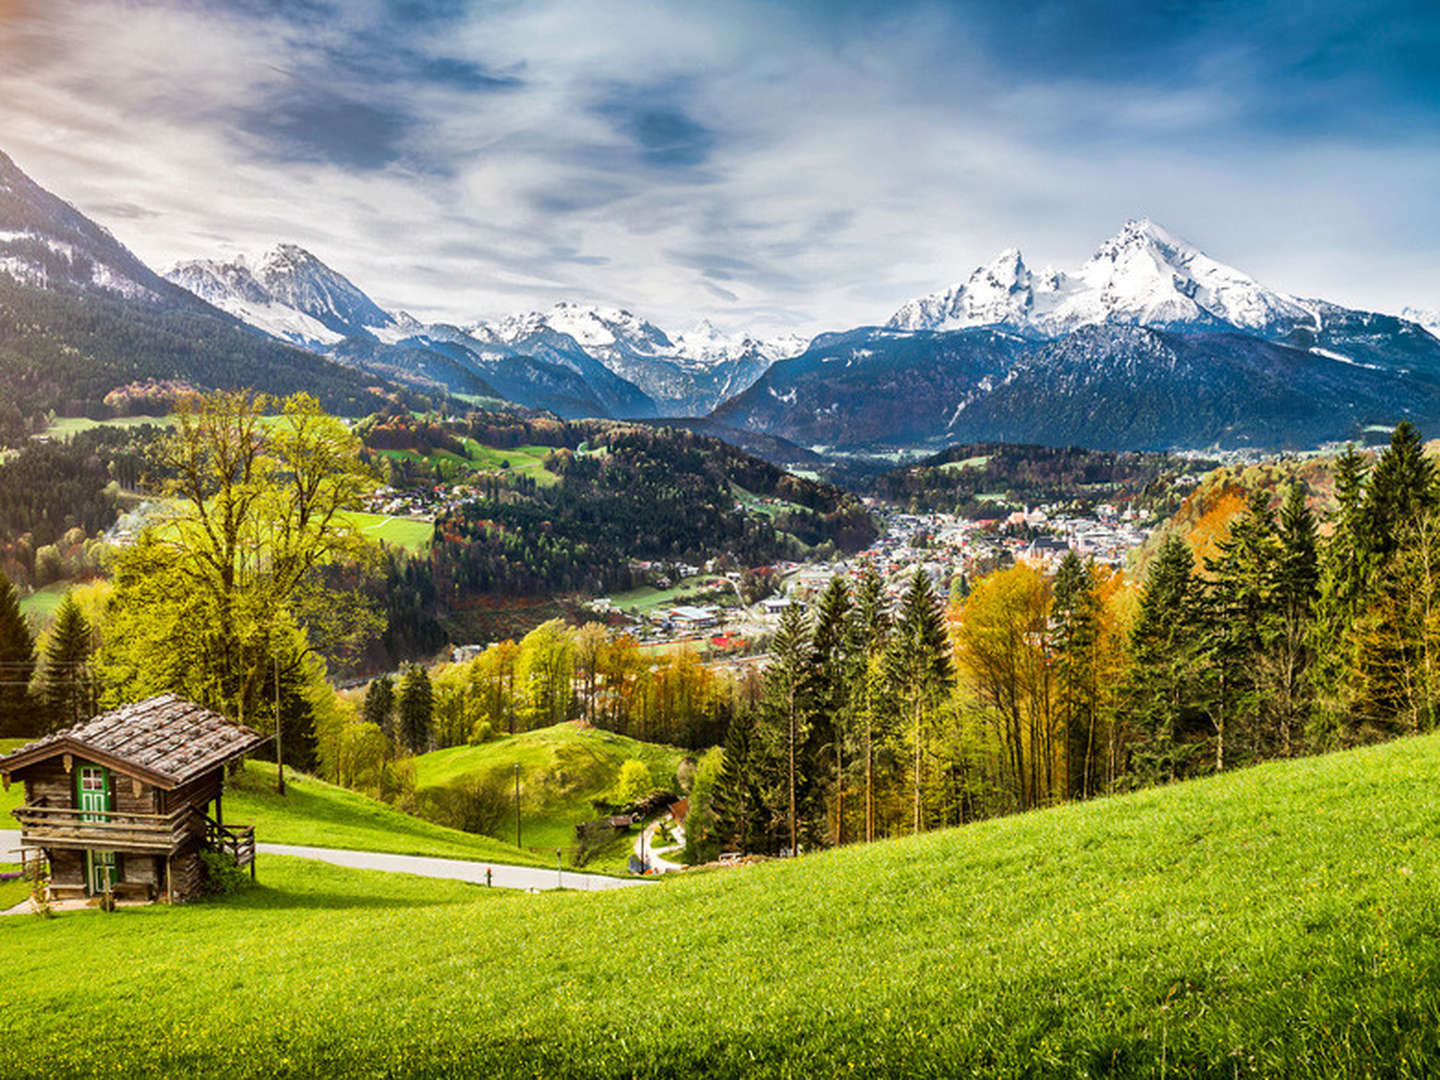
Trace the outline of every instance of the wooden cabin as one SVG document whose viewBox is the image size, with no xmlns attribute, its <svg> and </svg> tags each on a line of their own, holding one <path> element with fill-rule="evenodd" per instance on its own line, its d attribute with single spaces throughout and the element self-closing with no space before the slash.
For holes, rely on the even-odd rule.
<svg viewBox="0 0 1440 1080">
<path fill-rule="evenodd" d="M 42 850 L 50 865 L 51 899 L 70 899 L 112 892 L 117 898 L 187 900 L 204 892 L 204 874 L 199 852 L 207 848 L 225 850 L 254 874 L 254 830 L 223 825 L 222 794 L 225 765 L 266 741 L 255 732 L 171 693 L 122 707 L 46 736 L 0 758 L 0 783 L 24 782 L 26 802 L 12 812 L 22 828 L 22 848 Z"/>
</svg>

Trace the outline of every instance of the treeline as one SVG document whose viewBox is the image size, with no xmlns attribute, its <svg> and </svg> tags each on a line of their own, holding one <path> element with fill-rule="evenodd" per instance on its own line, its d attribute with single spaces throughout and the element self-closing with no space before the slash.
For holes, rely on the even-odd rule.
<svg viewBox="0 0 1440 1080">
<path fill-rule="evenodd" d="M 852 586 L 837 578 L 812 612 L 791 608 L 777 634 L 760 706 L 732 724 L 715 782 L 695 803 L 695 858 L 730 849 L 775 853 L 909 832 L 1434 729 L 1440 699 L 1440 484 L 1415 428 L 1402 423 L 1373 467 L 1353 449 L 1338 459 L 1330 534 L 1323 538 L 1300 483 L 1286 488 L 1277 507 L 1271 492 L 1257 492 L 1209 557 L 1198 562 L 1182 535 L 1168 537 L 1139 589 L 1070 553 L 1052 576 L 1024 563 L 989 575 L 944 610 L 926 577 L 917 575 L 894 612 L 872 571 Z"/>
<path fill-rule="evenodd" d="M 1121 500 L 1138 504 L 1160 515 L 1174 511 L 1183 493 L 1174 490 L 1174 481 L 1181 476 L 1206 472 L 1217 463 L 1160 452 L 1119 452 L 1005 443 L 976 443 L 951 447 L 916 464 L 883 472 L 869 483 L 874 494 L 913 512 L 952 512 L 969 517 L 993 516 L 998 505 L 1019 506 L 1061 502 Z"/>
</svg>

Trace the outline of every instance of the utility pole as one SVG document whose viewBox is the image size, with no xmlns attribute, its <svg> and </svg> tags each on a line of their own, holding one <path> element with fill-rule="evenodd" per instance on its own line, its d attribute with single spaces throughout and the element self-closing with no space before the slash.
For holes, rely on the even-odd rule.
<svg viewBox="0 0 1440 1080">
<path fill-rule="evenodd" d="M 514 764 L 514 783 L 516 842 L 517 849 L 521 848 L 521 822 L 520 799 L 520 766 L 518 762 Z"/>
</svg>

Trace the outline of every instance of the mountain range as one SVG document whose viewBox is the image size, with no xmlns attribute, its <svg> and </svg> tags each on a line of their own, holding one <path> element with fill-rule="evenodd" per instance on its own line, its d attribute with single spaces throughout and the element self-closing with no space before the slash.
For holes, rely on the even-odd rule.
<svg viewBox="0 0 1440 1080">
<path fill-rule="evenodd" d="M 504 400 L 570 417 L 683 418 L 769 446 L 796 462 L 813 451 L 884 452 L 972 441 L 1005 441 L 1121 448 L 1298 447 L 1349 437 L 1407 417 L 1428 428 L 1440 426 L 1440 315 L 1416 308 L 1394 317 L 1276 291 L 1145 219 L 1130 221 L 1076 270 L 1030 269 L 1019 250 L 1007 250 L 954 285 L 903 304 L 886 323 L 801 339 L 721 332 L 707 322 L 673 335 L 626 309 L 568 302 L 491 321 L 427 323 L 381 306 L 341 273 L 295 244 L 281 244 L 255 259 L 194 260 L 156 275 L 103 228 L 36 184 L 0 153 L 0 374 L 13 389 L 0 403 L 0 426 L 45 409 L 95 411 L 108 395 L 147 379 L 204 386 L 250 385 L 279 393 L 308 386 L 334 407 L 355 411 L 410 391 Z"/>
<path fill-rule="evenodd" d="M 1364 311 L 1275 291 L 1214 259 L 1149 220 L 1130 221 L 1076 271 L 1030 270 L 1019 251 L 1009 249 L 950 288 L 905 303 L 885 325 L 818 337 L 805 353 L 774 365 L 756 384 L 715 411 L 714 419 L 827 450 L 930 446 L 977 441 L 1012 441 L 1111 449 L 1158 449 L 1250 446 L 1277 449 L 1361 436 L 1364 428 L 1409 418 L 1434 429 L 1440 418 L 1440 325 Z"/>
<path fill-rule="evenodd" d="M 797 337 L 762 339 L 744 333 L 725 335 L 707 322 L 674 337 L 625 309 L 560 302 L 547 311 L 521 312 L 497 321 L 425 325 L 404 312 L 387 313 L 347 278 L 300 247 L 283 243 L 253 260 L 241 256 L 229 261 L 197 260 L 180 263 L 165 272 L 165 278 L 270 335 L 403 381 L 434 385 L 462 395 L 496 395 L 528 406 L 552 409 L 564 417 L 601 416 L 632 418 L 701 416 L 754 382 L 775 361 L 802 351 L 808 341 Z"/>
</svg>

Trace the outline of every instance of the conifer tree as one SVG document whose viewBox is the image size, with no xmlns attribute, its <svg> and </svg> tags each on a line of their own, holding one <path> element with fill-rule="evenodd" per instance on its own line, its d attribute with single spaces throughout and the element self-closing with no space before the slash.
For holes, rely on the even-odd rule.
<svg viewBox="0 0 1440 1080">
<path fill-rule="evenodd" d="M 1368 465 L 1364 457 L 1350 444 L 1336 461 L 1334 476 L 1335 507 L 1330 517 L 1332 531 L 1319 553 L 1319 572 L 1309 644 L 1314 659 L 1309 680 L 1313 699 L 1312 716 L 1307 741 L 1313 748 L 1331 749 L 1346 742 L 1352 692 L 1349 678 L 1354 666 L 1354 626 L 1370 597 L 1377 560 L 1371 550 L 1365 511 Z"/>
<path fill-rule="evenodd" d="M 752 748 L 754 735 L 752 714 L 744 712 L 734 718 L 728 728 L 722 754 L 722 762 L 715 783 L 711 807 L 715 823 L 715 835 L 723 851 L 733 850 L 747 853 L 757 850 L 763 842 L 765 819 L 763 797 L 757 779 L 758 762 L 753 759 Z"/>
<path fill-rule="evenodd" d="M 1099 712 L 1096 647 L 1098 642 L 1100 600 L 1090 566 L 1072 548 L 1062 560 L 1054 580 L 1052 606 L 1053 637 L 1061 719 L 1066 733 L 1067 794 L 1072 798 L 1084 798 L 1094 793 L 1094 763 Z"/>
<path fill-rule="evenodd" d="M 362 707 L 362 715 L 365 722 L 376 724 L 392 743 L 396 736 L 394 720 L 395 701 L 394 688 L 394 681 L 390 675 L 383 675 L 371 681 L 367 688 Z"/>
<path fill-rule="evenodd" d="M 417 664 L 411 664 L 406 669 L 401 679 L 398 697 L 398 715 L 400 734 L 405 746 L 413 753 L 422 753 L 428 749 L 433 710 L 433 688 L 426 669 Z"/>
<path fill-rule="evenodd" d="M 1204 636 L 1201 643 L 1208 713 L 1214 728 L 1215 769 L 1219 771 L 1257 753 L 1257 744 L 1264 740 L 1257 719 L 1264 690 L 1258 678 L 1260 664 L 1274 633 L 1274 582 L 1279 551 L 1268 489 L 1252 491 L 1245 513 L 1232 522 L 1229 534 L 1218 543 L 1216 556 L 1205 561 L 1208 580 L 1203 599 Z"/>
<path fill-rule="evenodd" d="M 1291 483 L 1280 513 L 1277 535 L 1279 546 L 1273 594 L 1274 624 L 1268 669 L 1277 753 L 1289 757 L 1296 751 L 1296 740 L 1309 712 L 1310 698 L 1311 632 L 1319 581 L 1315 519 L 1308 508 L 1304 482 Z"/>
<path fill-rule="evenodd" d="M 29 688 L 35 665 L 35 646 L 29 627 L 20 608 L 18 592 L 7 576 L 0 572 L 0 734 L 9 737 L 37 734 L 39 730 L 38 719 Z"/>
<path fill-rule="evenodd" d="M 874 564 L 867 562 L 862 569 L 849 621 L 848 674 L 852 712 L 858 716 L 862 734 L 862 749 L 865 789 L 864 829 L 866 842 L 873 841 L 875 833 L 875 752 L 877 740 L 887 728 L 881 722 L 884 693 L 883 664 L 888 646 L 890 619 L 882 580 Z"/>
<path fill-rule="evenodd" d="M 844 786 L 844 742 L 848 732 L 847 670 L 848 620 L 851 604 L 849 590 L 843 578 L 837 575 L 830 580 L 819 602 L 811 645 L 812 676 L 814 680 L 813 714 L 806 754 L 807 759 L 817 768 L 822 757 L 827 759 L 835 803 L 835 820 L 830 840 L 837 845 L 843 842 Z M 805 807 L 803 813 L 811 819 L 818 807 Z M 813 790 L 817 796 L 823 793 L 817 784 Z"/>
<path fill-rule="evenodd" d="M 771 645 L 771 662 L 766 672 L 761 714 L 765 724 L 760 736 L 772 762 L 779 762 L 780 791 L 772 789 L 771 808 L 779 828 L 771 832 L 784 834 L 786 848 L 793 858 L 799 852 L 801 828 L 799 814 L 807 802 L 813 774 L 802 754 L 809 732 L 810 711 L 813 703 L 814 679 L 811 664 L 812 633 L 807 612 L 802 605 L 792 602 L 784 611 Z"/>
<path fill-rule="evenodd" d="M 1363 511 L 1364 531 L 1359 537 L 1382 561 L 1390 556 L 1399 545 L 1401 532 L 1417 524 L 1422 515 L 1436 504 L 1436 473 L 1434 464 L 1425 453 L 1423 439 L 1411 421 L 1402 421 L 1394 429 L 1389 446 L 1382 452 L 1366 489 Z"/>
<path fill-rule="evenodd" d="M 954 678 L 951 649 L 942 615 L 929 578 L 923 570 L 917 570 L 901 602 L 891 637 L 886 663 L 888 680 L 903 704 L 912 739 L 912 827 L 916 834 L 923 828 L 922 798 L 924 749 L 927 717 Z"/>
<path fill-rule="evenodd" d="M 55 613 L 44 655 L 40 679 L 40 690 L 50 730 L 75 725 L 93 715 L 96 705 L 94 684 L 90 667 L 93 644 L 91 626 L 73 597 L 68 593 Z"/>
<path fill-rule="evenodd" d="M 1132 752 L 1132 772 L 1137 781 L 1173 780 L 1187 772 L 1195 752 L 1192 731 L 1201 714 L 1197 706 L 1195 681 L 1199 646 L 1199 600 L 1192 552 L 1187 542 L 1177 534 L 1166 538 L 1148 575 L 1132 636 L 1133 664 L 1128 688 L 1132 718 L 1140 736 Z"/>
</svg>

